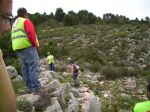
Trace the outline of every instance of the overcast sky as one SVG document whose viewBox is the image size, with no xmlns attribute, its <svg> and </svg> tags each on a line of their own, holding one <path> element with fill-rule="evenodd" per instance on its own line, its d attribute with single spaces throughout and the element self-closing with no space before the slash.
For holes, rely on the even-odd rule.
<svg viewBox="0 0 150 112">
<path fill-rule="evenodd" d="M 20 7 L 24 7 L 26 8 L 28 12 L 33 14 L 37 12 L 42 13 L 42 15 L 45 11 L 48 14 L 52 13 L 51 12 L 55 13 L 57 7 L 58 8 L 62 8 L 65 13 L 72 10 L 75 12 L 77 12 L 80 10 L 86 9 L 89 12 L 91 12 L 97 16 L 103 17 L 101 16 L 106 13 L 111 13 L 116 15 L 117 14 L 125 16 L 131 19 L 140 18 L 138 19 L 145 18 L 146 16 L 150 17 L 150 0 L 13 0 L 13 14 L 15 17 L 18 8 Z"/>
</svg>

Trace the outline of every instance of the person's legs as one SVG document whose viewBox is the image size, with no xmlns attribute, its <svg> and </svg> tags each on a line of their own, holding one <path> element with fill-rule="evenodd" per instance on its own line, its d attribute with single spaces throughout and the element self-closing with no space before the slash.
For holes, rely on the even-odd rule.
<svg viewBox="0 0 150 112">
<path fill-rule="evenodd" d="M 50 70 L 52 70 L 52 64 L 50 62 Z"/>
<path fill-rule="evenodd" d="M 39 80 L 38 81 L 39 77 L 39 67 L 38 60 L 38 56 L 36 48 L 32 47 L 31 47 L 21 50 L 21 55 L 23 58 L 22 57 L 22 62 L 26 64 L 21 64 L 24 66 L 22 67 L 24 74 L 23 72 L 24 76 L 24 80 L 27 82 L 25 83 L 29 83 L 30 81 L 30 85 L 32 89 L 33 92 L 35 88 L 36 89 L 38 90 L 40 87 L 41 86 Z M 27 73 L 25 72 L 28 71 L 28 75 L 29 73 L 28 77 L 25 77 Z M 27 85 L 29 84 L 25 84 Z M 20 55 L 20 52 L 19 53 Z M 25 68 L 27 69 L 24 69 Z"/>
<path fill-rule="evenodd" d="M 54 64 L 50 63 L 50 68 L 51 72 L 53 69 L 53 65 Z"/>
<path fill-rule="evenodd" d="M 17 51 L 17 55 L 19 58 L 21 63 L 22 69 L 22 77 L 28 90 L 31 91 L 32 91 L 32 88 L 29 75 L 29 69 L 27 63 L 25 61 L 26 59 L 24 55 L 22 54 L 24 54 L 23 51 L 19 51 L 18 53 Z"/>
<path fill-rule="evenodd" d="M 39 58 L 38 60 L 38 54 L 36 48 L 32 47 L 28 48 L 28 50 L 26 51 L 27 57 L 27 61 L 29 68 L 29 75 L 31 83 L 33 89 L 39 89 L 41 85 L 38 79 L 39 79 L 39 66 L 38 62 Z"/>
<path fill-rule="evenodd" d="M 73 77 L 75 85 L 79 85 L 79 80 L 77 79 L 78 75 L 76 72 L 76 75 L 75 73 Z"/>
<path fill-rule="evenodd" d="M 53 62 L 51 63 L 51 67 L 52 69 L 50 70 L 55 71 L 55 67 Z"/>
</svg>

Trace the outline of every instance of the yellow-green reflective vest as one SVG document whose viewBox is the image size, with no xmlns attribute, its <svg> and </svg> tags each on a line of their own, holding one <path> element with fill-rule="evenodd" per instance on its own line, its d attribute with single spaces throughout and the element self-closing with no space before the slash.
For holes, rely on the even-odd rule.
<svg viewBox="0 0 150 112">
<path fill-rule="evenodd" d="M 150 112 L 150 101 L 144 101 L 146 102 L 141 102 L 136 104 L 134 108 L 134 112 Z"/>
<path fill-rule="evenodd" d="M 47 58 L 48 64 L 52 64 L 50 63 L 54 62 L 54 56 L 52 55 L 51 55 L 47 56 Z"/>
<path fill-rule="evenodd" d="M 20 18 L 17 18 L 12 27 L 11 37 L 12 39 L 12 46 L 14 51 L 19 50 L 17 49 L 22 49 L 32 46 L 32 45 L 28 38 L 24 28 L 24 21 L 27 19 L 23 18 L 19 17 Z"/>
</svg>

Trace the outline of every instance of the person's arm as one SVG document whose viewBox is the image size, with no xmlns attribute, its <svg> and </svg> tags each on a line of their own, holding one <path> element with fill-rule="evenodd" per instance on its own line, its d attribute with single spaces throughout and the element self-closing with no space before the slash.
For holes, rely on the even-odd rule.
<svg viewBox="0 0 150 112">
<path fill-rule="evenodd" d="M 70 67 L 71 73 L 73 78 L 74 73 L 73 72 L 74 67 L 73 69 L 73 64 L 71 64 Z"/>
<path fill-rule="evenodd" d="M 38 48 L 37 38 L 36 37 L 36 33 L 34 27 L 32 23 L 28 18 L 24 23 L 25 32 L 26 32 L 29 39 L 32 44 L 32 46 Z"/>
<path fill-rule="evenodd" d="M 8 72 L 7 72 L 5 64 L 3 60 L 1 48 L 0 51 L 0 112 L 16 112 L 16 101 L 15 94 L 13 90 L 12 84 L 10 79 L 9 76 Z"/>
</svg>

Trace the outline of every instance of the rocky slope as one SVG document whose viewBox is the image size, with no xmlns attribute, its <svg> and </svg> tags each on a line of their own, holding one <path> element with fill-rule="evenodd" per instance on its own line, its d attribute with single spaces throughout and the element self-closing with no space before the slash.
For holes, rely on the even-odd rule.
<svg viewBox="0 0 150 112">
<path fill-rule="evenodd" d="M 95 107 L 98 111 L 107 112 L 132 112 L 135 103 L 141 101 L 146 100 L 146 85 L 150 78 L 149 62 L 150 48 L 149 44 L 150 42 L 150 28 L 148 24 L 126 24 L 122 25 L 112 24 L 103 24 L 87 25 L 71 26 L 55 25 L 51 25 L 49 21 L 44 22 L 46 23 L 40 25 L 36 28 L 38 37 L 40 43 L 39 52 L 40 57 L 43 58 L 45 57 L 46 52 L 50 51 L 55 56 L 56 62 L 57 71 L 53 72 L 49 71 L 46 63 L 44 59 L 40 59 L 40 79 L 42 83 L 48 89 L 44 96 L 40 97 L 31 94 L 21 95 L 26 93 L 25 88 L 19 86 L 23 86 L 20 75 L 15 76 L 16 72 L 13 72 L 12 76 L 10 76 L 13 80 L 14 88 L 22 88 L 20 89 L 15 89 L 19 100 L 19 109 L 22 110 L 22 108 L 30 107 L 30 110 L 41 107 L 42 111 L 46 111 L 46 109 L 54 109 L 54 104 L 58 106 L 57 111 L 68 111 L 71 109 L 81 112 L 82 111 L 89 111 L 93 108 L 92 104 L 93 100 L 96 100 L 94 105 L 101 105 Z M 74 87 L 66 66 L 66 60 L 69 56 L 75 59 L 80 67 L 80 72 L 79 77 L 81 84 L 79 88 Z M 24 96 L 29 98 L 33 97 L 33 101 L 20 101 Z M 36 107 L 33 105 L 35 101 L 40 102 L 46 101 L 42 99 L 51 99 L 43 104 L 37 103 Z M 19 68 L 18 61 L 14 60 L 12 61 L 15 67 Z M 8 48 L 2 51 L 7 55 L 6 51 L 8 52 Z M 9 61 L 8 57 L 5 61 Z M 2 43 L 8 43 L 6 42 L 2 41 Z M 11 56 L 12 53 L 8 53 Z M 16 85 L 18 81 L 19 85 Z M 91 104 L 91 106 L 86 106 Z M 94 112 L 97 110 L 92 110 Z M 9 46 L 9 44 L 5 46 Z"/>
<path fill-rule="evenodd" d="M 93 112 L 131 112 L 136 102 L 144 100 L 146 100 L 146 84 L 147 84 L 146 80 L 142 78 L 130 77 L 123 77 L 119 79 L 111 80 L 106 80 L 104 76 L 99 73 L 93 73 L 89 71 L 84 72 L 80 72 L 80 74 L 79 78 L 81 82 L 80 87 L 74 87 L 72 83 L 72 79 L 70 78 L 70 74 L 67 72 L 55 72 L 49 71 L 49 68 L 45 60 L 46 59 L 41 59 L 39 63 L 40 63 L 40 80 L 42 84 L 46 89 L 46 90 L 45 94 L 39 95 L 27 94 L 25 90 L 26 89 L 19 88 L 17 93 L 17 99 L 18 111 L 29 112 L 33 111 L 38 112 Z M 19 84 L 22 79 L 17 73 L 17 72 L 14 67 L 10 66 L 7 67 L 7 68 L 11 78 L 13 82 L 17 82 Z M 61 64 L 59 63 L 61 62 L 57 63 L 57 67 Z"/>
<path fill-rule="evenodd" d="M 24 91 L 26 90 L 20 90 L 19 88 L 19 93 L 16 99 L 17 99 L 18 111 L 29 112 L 33 111 L 37 112 L 41 111 L 39 112 L 101 112 L 101 106 L 100 102 L 99 97 L 96 96 L 86 85 L 82 84 L 81 83 L 80 87 L 72 87 L 70 83 L 71 82 L 61 83 L 58 79 L 63 76 L 60 76 L 58 73 L 47 70 L 49 69 L 47 64 L 45 62 L 41 61 L 40 62 L 40 81 L 42 85 L 43 86 L 44 86 L 46 90 L 44 94 L 34 95 L 32 94 L 34 93 L 28 94 Z M 17 75 L 17 72 L 14 67 L 10 66 L 7 67 L 7 68 L 11 78 L 14 79 L 11 81 L 18 81 L 22 80 L 20 76 Z M 70 76 L 67 72 L 67 77 L 71 77 Z"/>
</svg>

